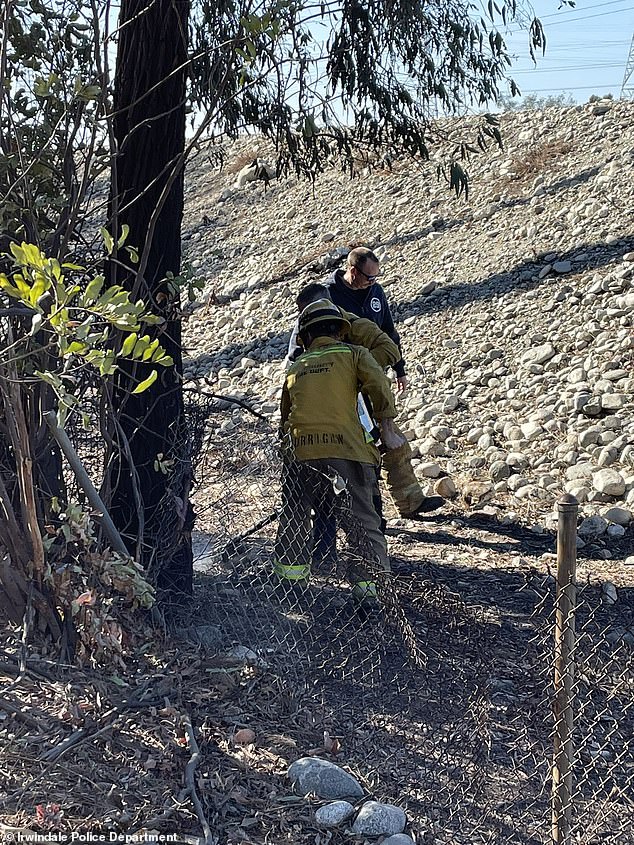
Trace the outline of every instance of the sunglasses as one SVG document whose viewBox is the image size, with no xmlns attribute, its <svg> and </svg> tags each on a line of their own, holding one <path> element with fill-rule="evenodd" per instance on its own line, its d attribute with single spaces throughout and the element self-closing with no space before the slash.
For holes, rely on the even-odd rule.
<svg viewBox="0 0 634 845">
<path fill-rule="evenodd" d="M 357 266 L 353 265 L 355 270 L 365 277 L 370 283 L 376 282 L 380 276 L 380 274 L 369 275 L 364 272 Z"/>
</svg>

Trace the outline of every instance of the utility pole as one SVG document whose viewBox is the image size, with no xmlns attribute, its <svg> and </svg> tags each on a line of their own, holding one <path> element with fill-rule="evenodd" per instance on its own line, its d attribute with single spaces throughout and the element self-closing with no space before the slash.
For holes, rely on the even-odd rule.
<svg viewBox="0 0 634 845">
<path fill-rule="evenodd" d="M 620 95 L 621 99 L 634 99 L 634 35 L 633 35 L 626 64 L 621 90 Z"/>
</svg>

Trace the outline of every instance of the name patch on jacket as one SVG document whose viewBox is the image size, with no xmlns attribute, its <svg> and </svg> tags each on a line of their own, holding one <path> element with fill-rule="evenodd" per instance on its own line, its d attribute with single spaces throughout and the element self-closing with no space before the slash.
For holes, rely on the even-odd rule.
<svg viewBox="0 0 634 845">
<path fill-rule="evenodd" d="M 296 379 L 299 379 L 307 375 L 325 374 L 331 371 L 333 366 L 332 362 L 328 362 L 324 363 L 317 363 L 306 365 L 300 372 L 296 373 Z"/>
<path fill-rule="evenodd" d="M 328 433 L 314 433 L 293 437 L 293 442 L 295 447 L 299 447 L 312 446 L 324 444 L 334 444 L 342 446 L 344 445 L 344 437 L 342 434 Z"/>
</svg>

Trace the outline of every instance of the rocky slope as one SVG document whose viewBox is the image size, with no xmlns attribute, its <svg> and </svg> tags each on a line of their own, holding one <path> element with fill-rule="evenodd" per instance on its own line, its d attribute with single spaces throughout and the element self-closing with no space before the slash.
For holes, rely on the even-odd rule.
<svg viewBox="0 0 634 845">
<path fill-rule="evenodd" d="M 353 180 L 333 169 L 322 175 L 314 186 L 288 178 L 236 187 L 236 170 L 251 157 L 268 155 L 264 142 L 243 138 L 230 151 L 226 170 L 213 169 L 203 148 L 190 164 L 186 192 L 185 253 L 195 272 L 207 280 L 202 303 L 193 308 L 186 329 L 187 375 L 210 378 L 216 393 L 247 398 L 264 413 L 275 415 L 283 375 L 282 362 L 294 314 L 293 296 L 305 282 L 321 278 L 356 243 L 371 245 L 382 260 L 383 282 L 402 336 L 411 387 L 400 401 L 400 421 L 415 451 L 417 471 L 427 484 L 487 509 L 502 519 L 532 525 L 537 532 L 553 524 L 553 503 L 566 490 L 581 501 L 580 543 L 595 543 L 599 558 L 627 556 L 634 508 L 634 282 L 634 103 L 609 101 L 570 108 L 512 114 L 501 118 L 505 149 L 473 158 L 470 200 L 456 200 L 435 176 L 436 166 L 397 161 L 392 171 L 376 170 Z M 233 423 L 228 416 L 220 426 L 230 436 Z"/>
</svg>

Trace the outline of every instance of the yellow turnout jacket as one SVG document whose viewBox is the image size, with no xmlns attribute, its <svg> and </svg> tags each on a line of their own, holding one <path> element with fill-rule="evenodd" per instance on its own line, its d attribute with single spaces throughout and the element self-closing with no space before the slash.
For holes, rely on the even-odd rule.
<svg viewBox="0 0 634 845">
<path fill-rule="evenodd" d="M 350 329 L 346 333 L 343 339 L 352 344 L 367 348 L 382 369 L 395 365 L 401 358 L 401 354 L 395 342 L 375 323 L 370 320 L 358 316 L 340 308 L 341 313 L 350 323 Z"/>
<path fill-rule="evenodd" d="M 395 418 L 396 412 L 391 387 L 382 369 L 366 348 L 337 341 L 329 337 L 318 337 L 311 345 L 291 366 L 286 376 L 281 403 L 281 420 L 283 433 L 291 438 L 295 456 L 301 461 L 319 458 L 339 458 L 374 464 L 379 464 L 379 452 L 368 440 L 357 413 L 357 395 L 360 390 L 370 398 L 376 419 Z"/>
</svg>

